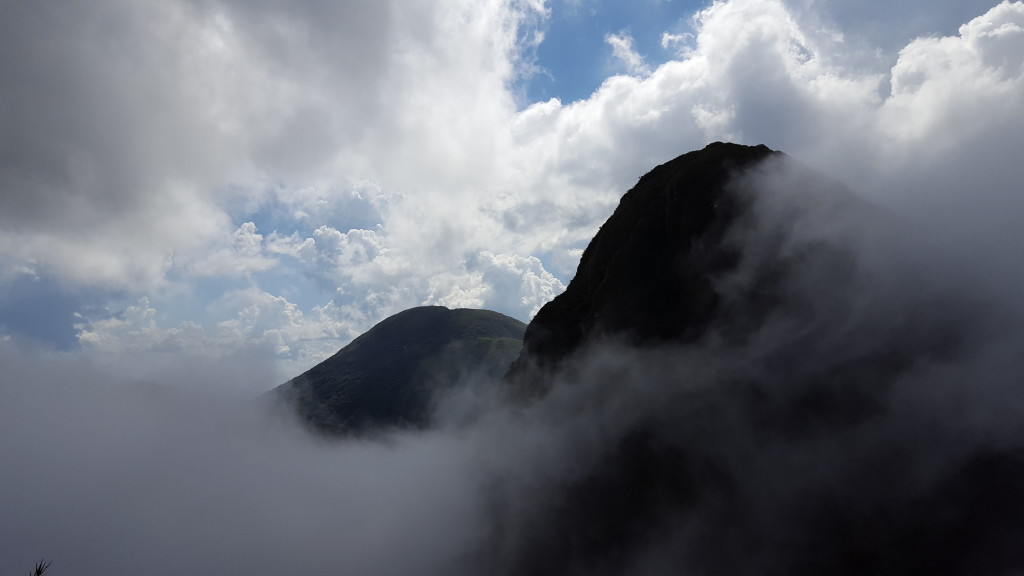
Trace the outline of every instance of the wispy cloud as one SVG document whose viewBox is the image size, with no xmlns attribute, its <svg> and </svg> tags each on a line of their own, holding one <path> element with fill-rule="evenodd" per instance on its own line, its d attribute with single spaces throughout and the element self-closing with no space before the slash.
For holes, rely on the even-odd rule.
<svg viewBox="0 0 1024 576">
<path fill-rule="evenodd" d="M 605 41 L 612 49 L 612 55 L 629 74 L 644 76 L 650 73 L 650 68 L 645 62 L 643 57 L 635 50 L 632 36 L 626 32 L 621 32 L 617 34 L 606 34 Z"/>
</svg>

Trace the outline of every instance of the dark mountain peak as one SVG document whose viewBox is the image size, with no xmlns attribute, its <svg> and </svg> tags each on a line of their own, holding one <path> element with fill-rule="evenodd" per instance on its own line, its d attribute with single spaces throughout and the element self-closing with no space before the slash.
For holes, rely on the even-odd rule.
<svg viewBox="0 0 1024 576">
<path fill-rule="evenodd" d="M 424 306 L 405 310 L 383 320 L 323 362 L 275 389 L 273 394 L 295 405 L 302 418 L 320 430 L 331 432 L 360 433 L 382 428 L 426 425 L 429 420 L 433 393 L 469 375 L 501 376 L 519 352 L 525 325 L 517 320 L 490 310 L 458 309 L 451 310 L 442 306 Z"/>
<path fill-rule="evenodd" d="M 581 346 L 584 340 L 611 334 L 635 343 L 681 340 L 697 337 L 716 310 L 717 296 L 711 284 L 712 275 L 735 264 L 736 255 L 723 246 L 722 237 L 739 210 L 740 198 L 726 190 L 732 177 L 773 156 L 785 156 L 762 145 L 752 146 L 715 142 L 701 150 L 684 154 L 647 172 L 622 198 L 616 209 L 585 250 L 575 276 L 565 291 L 542 308 L 527 328 L 523 350 L 509 374 L 514 379 L 536 368 L 551 369 Z"/>
<path fill-rule="evenodd" d="M 429 345 L 444 341 L 453 337 L 476 337 L 480 336 L 521 338 L 524 325 L 520 322 L 503 314 L 489 310 L 469 309 L 450 309 L 444 306 L 420 306 L 401 311 L 381 321 L 367 332 L 354 340 L 353 344 L 367 339 L 384 337 L 410 341 L 419 345 Z M 343 351 L 339 351 L 335 356 L 340 355 Z"/>
</svg>

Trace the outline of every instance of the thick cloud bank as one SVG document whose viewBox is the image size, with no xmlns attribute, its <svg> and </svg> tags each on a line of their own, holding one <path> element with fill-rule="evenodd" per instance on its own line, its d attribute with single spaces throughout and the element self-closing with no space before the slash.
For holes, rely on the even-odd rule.
<svg viewBox="0 0 1024 576">
<path fill-rule="evenodd" d="M 740 266 L 716 281 L 739 321 L 712 326 L 702 339 L 688 346 L 636 350 L 601 341 L 569 363 L 546 396 L 526 404 L 508 404 L 496 383 L 477 383 L 445 402 L 437 430 L 361 441 L 323 442 L 236 399 L 181 389 L 210 389 L 201 375 L 167 367 L 144 384 L 80 356 L 4 347 L 0 410 L 0 517 L 0 570 L 22 570 L 41 556 L 54 560 L 53 573 L 98 574 L 125 573 L 488 574 L 1003 574 L 1024 567 L 1017 543 L 1024 534 L 1024 390 L 1020 382 L 1024 336 L 1017 306 L 995 283 L 962 279 L 975 263 L 952 252 L 933 255 L 937 239 L 920 236 L 932 211 L 900 213 L 771 163 L 736 181 L 751 196 L 751 211 L 732 228 L 728 241 L 743 251 Z M 230 369 L 210 377 L 230 381 Z"/>
<path fill-rule="evenodd" d="M 0 568 L 7 574 L 22 571 L 41 555 L 53 560 L 52 574 L 195 574 L 211 572 L 249 574 L 336 573 L 391 574 L 451 573 L 453 562 L 474 546 L 479 534 L 476 504 L 479 481 L 464 441 L 454 434 L 402 437 L 379 443 L 324 444 L 304 435 L 288 421 L 268 419 L 250 401 L 239 397 L 211 396 L 170 386 L 132 382 L 80 359 L 5 350 L 0 455 L 2 459 L 0 510 L 3 516 Z"/>
</svg>

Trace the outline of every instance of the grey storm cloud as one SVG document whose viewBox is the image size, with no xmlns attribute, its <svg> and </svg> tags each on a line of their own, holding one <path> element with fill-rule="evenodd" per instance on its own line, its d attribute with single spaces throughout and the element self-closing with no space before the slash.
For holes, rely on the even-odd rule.
<svg viewBox="0 0 1024 576">
<path fill-rule="evenodd" d="M 4 253 L 14 261 L 79 283 L 151 288 L 167 280 L 169 254 L 180 262 L 200 258 L 208 247 L 224 240 L 232 218 L 270 201 L 267 190 L 324 187 L 380 175 L 380 159 L 392 153 L 412 171 L 424 151 L 399 145 L 414 134 L 435 131 L 419 112 L 450 89 L 481 93 L 481 101 L 511 108 L 511 99 L 502 93 L 511 45 L 504 43 L 516 23 L 515 11 L 504 4 L 483 10 L 459 5 L 444 11 L 429 3 L 345 2 L 301 2 L 282 7 L 272 3 L 174 2 L 149 5 L 111 1 L 82 5 L 10 3 L 3 24 L 0 103 L 5 136 L 0 149 L 0 222 L 5 233 Z M 476 51 L 453 50 L 442 30 L 459 26 L 459 18 L 484 20 L 491 30 L 462 30 L 482 47 Z M 421 168 L 432 171 L 446 162 L 437 158 L 422 160 Z M 489 75 L 476 74 L 480 65 L 490 68 Z"/>
</svg>

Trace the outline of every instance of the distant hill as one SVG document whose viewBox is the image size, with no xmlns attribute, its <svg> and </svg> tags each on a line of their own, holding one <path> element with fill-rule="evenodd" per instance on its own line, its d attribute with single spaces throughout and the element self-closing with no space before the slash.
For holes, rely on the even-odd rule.
<svg viewBox="0 0 1024 576">
<path fill-rule="evenodd" d="M 323 362 L 275 389 L 272 394 L 293 404 L 303 418 L 313 426 L 327 432 L 360 433 L 388 427 L 422 427 L 429 423 L 433 394 L 465 377 L 479 375 L 498 377 L 504 374 L 519 352 L 526 325 L 510 317 L 488 310 L 458 309 L 453 310 L 440 306 L 425 306 L 403 311 L 382 321 Z"/>
</svg>

